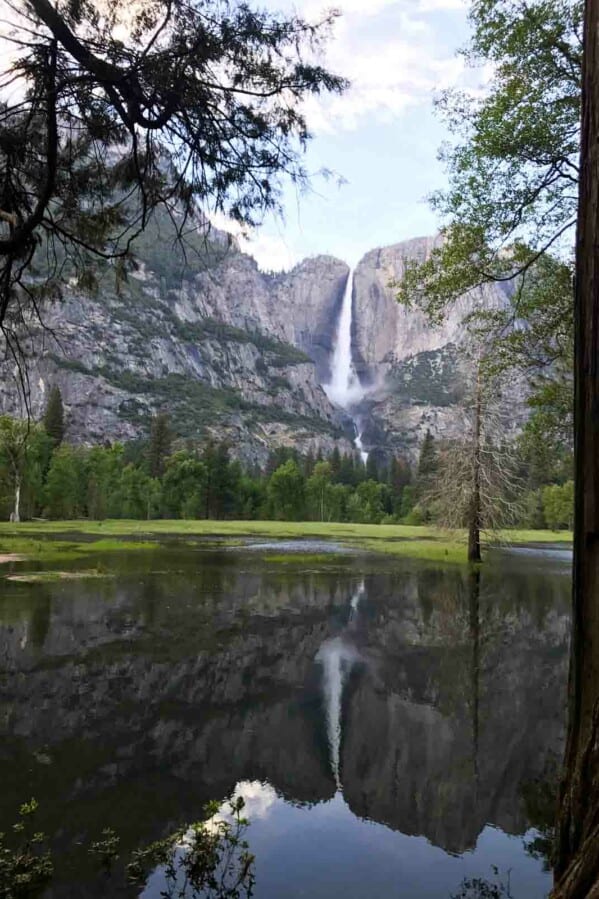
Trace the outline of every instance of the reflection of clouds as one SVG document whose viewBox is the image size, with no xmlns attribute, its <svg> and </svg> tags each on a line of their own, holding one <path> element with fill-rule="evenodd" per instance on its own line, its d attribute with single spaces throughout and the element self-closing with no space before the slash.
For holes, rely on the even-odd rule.
<svg viewBox="0 0 599 899">
<path fill-rule="evenodd" d="M 233 801 L 239 797 L 243 798 L 245 805 L 243 814 L 251 820 L 267 817 L 271 811 L 278 798 L 275 790 L 269 783 L 257 781 L 242 781 L 237 784 L 232 797 Z"/>
<path fill-rule="evenodd" d="M 241 813 L 242 817 L 248 819 L 250 823 L 268 818 L 277 802 L 279 797 L 273 787 L 268 782 L 252 781 L 240 781 L 236 786 L 231 796 L 227 800 L 223 801 L 218 811 L 211 817 L 204 822 L 204 826 L 209 833 L 219 832 L 222 822 L 232 822 L 231 804 L 241 797 L 244 801 L 244 807 Z M 159 899 L 166 894 L 164 890 L 166 885 L 166 868 L 160 864 L 149 876 L 145 886 L 140 895 L 139 899 Z M 191 826 L 178 843 L 175 856 L 177 860 L 184 858 L 185 853 L 191 849 L 194 844 L 194 831 Z M 177 884 L 181 884 L 181 876 L 177 875 Z"/>
<path fill-rule="evenodd" d="M 240 781 L 229 798 L 221 803 L 219 810 L 205 822 L 208 829 L 212 831 L 216 830 L 219 823 L 232 820 L 231 805 L 241 797 L 244 801 L 244 807 L 242 811 L 242 816 L 250 821 L 267 818 L 278 799 L 276 791 L 268 782 L 252 781 Z"/>
</svg>

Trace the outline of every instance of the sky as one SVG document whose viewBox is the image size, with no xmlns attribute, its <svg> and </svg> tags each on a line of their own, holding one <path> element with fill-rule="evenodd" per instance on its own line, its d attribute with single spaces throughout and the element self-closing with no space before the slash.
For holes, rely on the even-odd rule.
<svg viewBox="0 0 599 899">
<path fill-rule="evenodd" d="M 306 169 L 313 175 L 310 193 L 299 195 L 291 184 L 283 189 L 284 220 L 271 217 L 241 245 L 266 270 L 288 269 L 308 255 L 333 254 L 353 266 L 369 249 L 437 232 L 439 223 L 426 200 L 429 194 L 447 183 L 443 167 L 437 158 L 439 147 L 449 136 L 433 108 L 434 96 L 447 87 L 471 86 L 475 77 L 457 52 L 468 40 L 467 0 L 338 0 L 334 7 L 341 11 L 322 61 L 330 68 L 353 82 L 347 94 L 310 101 L 306 109 L 309 127 L 314 136 L 305 158 Z M 267 0 L 266 7 L 286 13 L 295 12 L 308 19 L 318 18 L 328 7 L 319 0 Z M 325 168 L 336 174 L 328 179 L 318 174 Z"/>
</svg>

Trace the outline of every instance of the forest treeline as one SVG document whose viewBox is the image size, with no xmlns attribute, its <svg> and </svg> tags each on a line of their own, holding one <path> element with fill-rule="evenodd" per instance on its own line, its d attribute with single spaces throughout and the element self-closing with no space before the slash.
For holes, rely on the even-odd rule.
<svg viewBox="0 0 599 899">
<path fill-rule="evenodd" d="M 219 519 L 358 522 L 367 523 L 444 524 L 441 498 L 446 489 L 446 459 L 455 449 L 455 443 L 436 440 L 427 432 L 416 465 L 399 455 L 380 465 L 372 454 L 365 465 L 358 454 L 343 455 L 336 449 L 329 457 L 302 455 L 292 448 L 279 448 L 271 453 L 265 469 L 248 468 L 232 458 L 227 444 L 209 440 L 199 445 L 177 439 L 172 433 L 168 415 L 160 414 L 151 419 L 149 439 L 92 446 L 73 445 L 64 440 L 64 414 L 59 390 L 53 389 L 42 422 L 35 424 L 6 416 L 0 417 L 0 498 L 2 518 L 97 519 Z M 534 436 L 525 430 L 518 443 L 518 469 L 505 488 L 518 495 L 500 497 L 512 515 L 504 523 L 533 528 L 568 528 L 572 526 L 573 496 L 570 455 L 565 449 L 561 457 L 544 454 L 542 446 L 535 445 Z"/>
</svg>

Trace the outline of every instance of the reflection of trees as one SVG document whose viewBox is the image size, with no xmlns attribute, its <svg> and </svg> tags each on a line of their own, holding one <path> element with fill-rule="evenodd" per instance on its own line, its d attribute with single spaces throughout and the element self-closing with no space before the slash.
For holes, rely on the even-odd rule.
<svg viewBox="0 0 599 899">
<path fill-rule="evenodd" d="M 361 619 L 369 621 L 366 631 L 355 636 L 365 664 L 348 685 L 342 756 L 344 796 L 356 814 L 380 821 L 405 833 L 424 835 L 436 844 L 457 853 L 473 846 L 485 823 L 494 823 L 509 833 L 523 833 L 528 821 L 519 796 L 519 782 L 536 776 L 540 770 L 539 746 L 561 746 L 562 720 L 560 701 L 565 685 L 567 601 L 567 579 L 553 593 L 553 606 L 540 616 L 534 599 L 553 589 L 550 577 L 530 579 L 529 590 L 513 593 L 510 571 L 501 572 L 430 569 L 413 573 L 390 591 L 383 578 L 367 580 L 368 605 Z"/>
<path fill-rule="evenodd" d="M 451 899 L 513 899 L 510 887 L 510 877 L 509 873 L 503 878 L 498 872 L 492 881 L 481 878 L 466 878 L 460 886 L 459 891 L 451 896 Z"/>
<path fill-rule="evenodd" d="M 554 860 L 555 838 L 555 822 L 559 784 L 561 771 L 560 757 L 554 753 L 550 753 L 547 758 L 543 769 L 539 776 L 522 784 L 521 792 L 530 824 L 537 832 L 536 836 L 526 844 L 527 851 L 534 857 L 543 860 L 545 870 L 550 870 Z"/>
<path fill-rule="evenodd" d="M 479 771 L 478 757 L 479 753 L 479 716 L 480 640 L 480 569 L 476 566 L 468 574 L 470 617 L 470 635 L 472 659 L 471 666 L 471 689 L 473 761 L 476 794 L 478 795 Z"/>
</svg>

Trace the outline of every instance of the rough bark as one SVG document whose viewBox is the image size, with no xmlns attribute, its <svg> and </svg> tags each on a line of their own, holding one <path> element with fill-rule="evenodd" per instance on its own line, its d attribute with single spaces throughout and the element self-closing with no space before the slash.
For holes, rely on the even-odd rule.
<svg viewBox="0 0 599 899">
<path fill-rule="evenodd" d="M 599 899 L 599 0 L 586 0 L 584 45 L 580 196 L 576 256 L 575 323 L 575 470 L 576 488 L 574 544 L 572 647 L 570 665 L 568 737 L 557 834 L 554 899 Z"/>
</svg>

